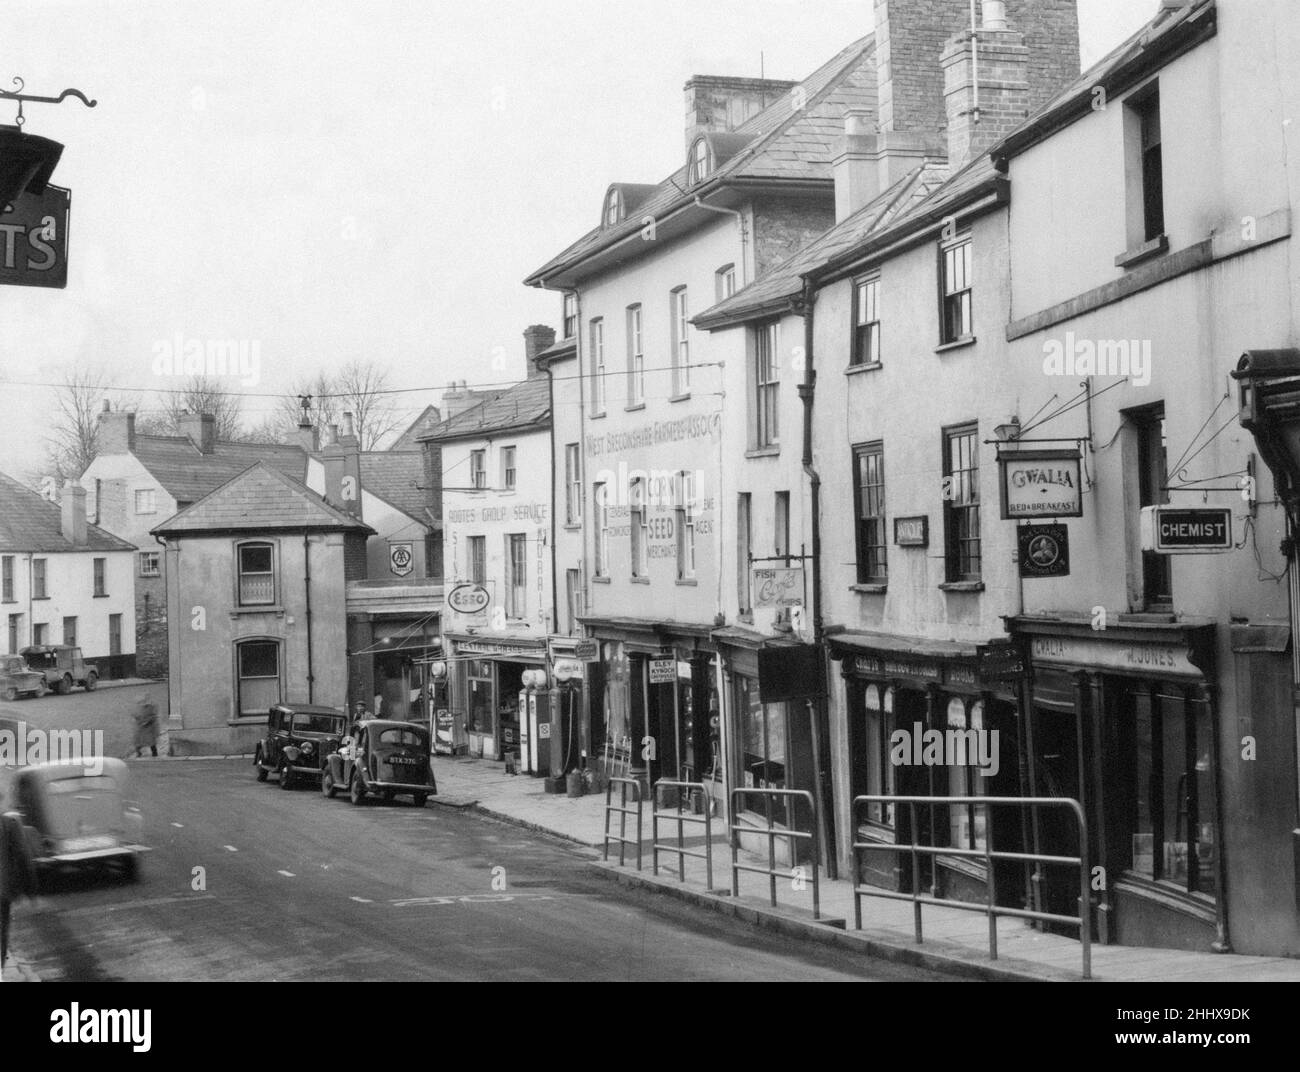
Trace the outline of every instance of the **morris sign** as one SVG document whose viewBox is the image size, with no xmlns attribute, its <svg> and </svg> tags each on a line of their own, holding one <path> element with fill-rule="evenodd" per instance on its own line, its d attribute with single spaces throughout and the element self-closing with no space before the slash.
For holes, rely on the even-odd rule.
<svg viewBox="0 0 1300 1072">
<path fill-rule="evenodd" d="M 998 459 L 1001 475 L 1002 501 L 1002 518 L 1016 520 L 1063 517 L 1082 517 L 1080 454 L 1077 450 L 1069 451 L 1019 451 L 1004 453 Z"/>
</svg>

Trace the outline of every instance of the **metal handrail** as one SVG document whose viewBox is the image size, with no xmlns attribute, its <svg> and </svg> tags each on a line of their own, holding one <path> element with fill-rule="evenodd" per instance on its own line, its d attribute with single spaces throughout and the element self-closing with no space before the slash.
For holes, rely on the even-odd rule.
<svg viewBox="0 0 1300 1072">
<path fill-rule="evenodd" d="M 988 918 L 990 959 L 997 960 L 997 916 L 1002 916 L 1060 923 L 1078 928 L 1080 935 L 1083 979 L 1091 979 L 1091 900 L 1089 894 L 1088 832 L 1086 816 L 1080 803 L 1070 798 L 963 796 L 903 796 L 871 794 L 854 797 L 851 814 L 856 831 L 860 806 L 871 803 L 907 804 L 909 809 L 911 844 L 853 841 L 855 871 L 853 888 L 856 929 L 862 929 L 862 896 L 913 901 L 915 942 L 922 943 L 922 904 L 985 912 Z M 1080 855 L 1073 856 L 993 850 L 993 824 L 985 811 L 985 846 L 982 850 L 917 844 L 917 804 L 933 806 L 956 805 L 1035 807 L 1068 807 L 1078 822 Z M 1012 860 L 1078 866 L 1080 870 L 1079 916 L 1075 917 L 1029 909 L 1018 909 L 995 905 L 993 860 Z M 986 904 L 980 905 L 920 893 L 920 855 L 983 858 L 986 866 Z M 912 868 L 911 893 L 903 893 L 862 885 L 860 851 L 910 851 Z"/>
<path fill-rule="evenodd" d="M 732 821 L 729 826 L 732 860 L 732 892 L 739 897 L 739 874 L 741 870 L 769 876 L 771 906 L 777 907 L 776 880 L 780 872 L 776 869 L 775 852 L 775 840 L 779 837 L 789 838 L 793 842 L 804 839 L 811 840 L 813 847 L 813 911 L 815 920 L 820 919 L 820 897 L 819 874 L 822 853 L 818 832 L 820 828 L 816 800 L 811 792 L 802 790 L 739 787 L 732 790 Z M 740 802 L 744 796 L 759 796 L 770 800 L 775 797 L 806 800 L 812 814 L 812 833 L 773 827 L 770 807 L 766 810 L 767 828 L 761 828 L 734 822 L 742 810 Z M 764 868 L 738 863 L 738 833 L 758 834 L 769 838 L 769 868 Z"/>
<path fill-rule="evenodd" d="M 619 842 L 619 866 L 626 866 L 626 846 L 634 842 L 626 837 L 627 815 L 636 814 L 636 824 L 637 870 L 642 870 L 642 833 L 643 829 L 642 808 L 642 786 L 639 780 L 626 777 L 613 777 L 609 779 L 606 791 L 604 842 L 604 859 L 608 862 L 610 841 Z M 610 817 L 613 812 L 620 813 L 620 825 L 619 834 L 615 835 L 610 832 Z M 620 803 L 616 807 L 612 802 L 612 792 L 615 784 L 620 785 Z M 628 808 L 627 792 L 629 785 L 634 791 L 635 808 Z"/>
<path fill-rule="evenodd" d="M 711 812 L 706 803 L 703 817 L 682 812 L 682 796 L 679 792 L 676 810 L 660 810 L 660 790 L 673 788 L 690 792 L 699 792 L 702 800 L 708 800 L 704 783 L 700 782 L 661 779 L 653 785 L 652 808 L 652 872 L 657 878 L 659 867 L 659 851 L 666 851 L 678 856 L 678 881 L 685 881 L 685 858 L 689 857 L 706 860 L 706 887 L 710 892 L 713 888 L 713 878 Z M 684 848 L 684 823 L 702 824 L 705 828 L 705 843 L 704 852 Z M 659 841 L 659 821 L 661 817 L 677 824 L 677 846 L 661 845 Z"/>
</svg>

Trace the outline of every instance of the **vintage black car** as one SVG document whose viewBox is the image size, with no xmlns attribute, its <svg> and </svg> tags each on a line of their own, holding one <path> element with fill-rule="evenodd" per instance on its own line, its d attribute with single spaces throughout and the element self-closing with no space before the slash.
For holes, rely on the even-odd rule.
<svg viewBox="0 0 1300 1072">
<path fill-rule="evenodd" d="M 428 729 L 422 725 L 408 722 L 385 720 L 366 720 L 356 724 L 352 738 L 344 747 L 329 756 L 322 778 L 321 791 L 329 799 L 340 789 L 346 789 L 353 804 L 362 804 L 370 795 L 378 795 L 389 801 L 399 794 L 410 794 L 416 807 L 423 807 L 429 795 L 437 793 L 431 758 L 431 742 Z"/>
<path fill-rule="evenodd" d="M 20 695 L 43 696 L 46 691 L 45 677 L 40 673 L 31 669 L 20 655 L 0 655 L 0 696 L 6 701 L 11 701 Z"/>
<path fill-rule="evenodd" d="M 299 777 L 320 778 L 327 757 L 338 748 L 347 731 L 346 716 L 341 710 L 326 706 L 288 703 L 272 706 L 269 712 L 266 737 L 257 744 L 254 762 L 258 781 L 266 781 L 270 773 L 278 773 L 280 788 L 291 789 Z"/>
</svg>

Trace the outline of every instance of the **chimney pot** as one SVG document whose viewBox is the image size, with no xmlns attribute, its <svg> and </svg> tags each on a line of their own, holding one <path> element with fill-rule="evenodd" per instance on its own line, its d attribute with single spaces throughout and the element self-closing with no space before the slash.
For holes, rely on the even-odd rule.
<svg viewBox="0 0 1300 1072">
<path fill-rule="evenodd" d="M 75 546 L 85 546 L 88 541 L 86 506 L 86 489 L 69 478 L 64 485 L 61 501 L 61 526 L 63 537 Z"/>
<path fill-rule="evenodd" d="M 990 30 L 1004 30 L 1008 29 L 1006 14 L 1006 7 L 1005 0 L 983 0 L 982 5 L 983 26 Z"/>
</svg>

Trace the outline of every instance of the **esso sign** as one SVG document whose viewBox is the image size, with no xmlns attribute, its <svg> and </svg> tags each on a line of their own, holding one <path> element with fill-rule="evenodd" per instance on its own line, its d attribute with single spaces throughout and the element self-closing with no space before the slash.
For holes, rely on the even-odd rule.
<svg viewBox="0 0 1300 1072">
<path fill-rule="evenodd" d="M 484 586 L 473 584 L 465 584 L 454 587 L 448 594 L 446 598 L 447 604 L 454 612 L 466 614 L 475 614 L 484 611 L 490 603 L 490 595 Z"/>
</svg>

